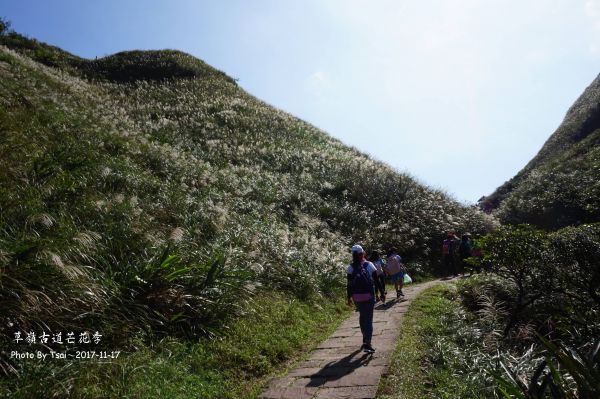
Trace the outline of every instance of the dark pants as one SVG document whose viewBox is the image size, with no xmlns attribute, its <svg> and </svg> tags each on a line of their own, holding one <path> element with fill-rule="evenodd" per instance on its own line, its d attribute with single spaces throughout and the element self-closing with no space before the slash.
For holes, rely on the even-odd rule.
<svg viewBox="0 0 600 399">
<path fill-rule="evenodd" d="M 455 257 L 451 254 L 447 254 L 443 256 L 445 257 L 444 258 L 445 271 L 449 276 L 450 274 L 456 277 L 457 273 L 454 258 Z"/>
<path fill-rule="evenodd" d="M 370 299 L 369 301 L 361 302 L 356 303 L 359 313 L 359 321 L 360 327 L 363 337 L 363 343 L 370 344 L 372 339 L 373 331 L 373 317 L 375 301 Z"/>
<path fill-rule="evenodd" d="M 380 292 L 380 296 L 383 296 L 385 293 L 385 274 L 382 274 L 377 277 L 379 279 L 380 283 L 380 287 L 379 292 Z"/>
</svg>

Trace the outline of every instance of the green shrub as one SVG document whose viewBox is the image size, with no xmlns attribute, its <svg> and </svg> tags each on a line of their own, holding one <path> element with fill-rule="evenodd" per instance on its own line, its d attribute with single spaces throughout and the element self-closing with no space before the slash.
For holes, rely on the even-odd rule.
<svg viewBox="0 0 600 399">
<path fill-rule="evenodd" d="M 2 36 L 8 34 L 10 31 L 11 24 L 9 20 L 2 18 L 0 18 L 0 36 Z"/>
<path fill-rule="evenodd" d="M 545 301 L 555 302 L 553 296 L 558 288 L 558 281 L 555 266 L 552 261 L 553 255 L 549 247 L 546 234 L 528 226 L 523 225 L 514 227 L 503 227 L 494 233 L 483 238 L 480 242 L 484 255 L 482 261 L 489 264 L 494 274 L 498 275 L 513 293 L 512 297 L 504 298 L 509 309 L 509 315 L 504 331 L 505 336 L 518 325 L 529 322 L 530 318 L 536 318 L 534 310 Z"/>
<path fill-rule="evenodd" d="M 507 378 L 496 374 L 496 379 L 499 384 L 498 389 L 505 398 L 540 399 L 551 397 L 555 399 L 567 399 L 571 398 L 590 399 L 600 397 L 600 340 L 589 351 L 587 355 L 582 355 L 580 351 L 573 350 L 560 343 L 554 343 L 538 336 L 541 343 L 547 352 L 545 360 L 541 361 L 527 383 L 511 370 L 504 367 Z"/>
<path fill-rule="evenodd" d="M 489 336 L 500 330 L 504 332 L 498 339 L 488 340 L 502 355 L 503 371 L 490 363 L 488 367 L 499 381 L 499 389 L 508 397 L 539 398 L 565 398 L 570 397 L 591 398 L 597 396 L 597 352 L 592 346 L 600 332 L 598 295 L 599 287 L 600 231 L 598 225 L 584 225 L 577 227 L 569 227 L 548 234 L 528 226 L 512 226 L 504 227 L 480 240 L 484 256 L 480 261 L 490 265 L 492 274 L 460 284 L 462 303 L 478 317 L 473 328 Z M 593 352 L 591 357 L 582 356 L 583 351 Z M 550 337 L 552 341 L 547 340 L 541 336 Z M 579 348 L 576 352 L 567 348 Z"/>
</svg>

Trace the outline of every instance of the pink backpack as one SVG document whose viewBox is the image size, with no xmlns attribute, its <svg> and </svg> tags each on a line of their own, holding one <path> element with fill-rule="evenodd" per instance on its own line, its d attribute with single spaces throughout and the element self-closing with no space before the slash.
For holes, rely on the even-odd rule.
<svg viewBox="0 0 600 399">
<path fill-rule="evenodd" d="M 398 255 L 394 254 L 396 255 L 392 255 L 387 258 L 386 269 L 389 275 L 394 275 L 402 271 L 403 271 L 403 266 L 401 262 L 401 259 Z"/>
</svg>

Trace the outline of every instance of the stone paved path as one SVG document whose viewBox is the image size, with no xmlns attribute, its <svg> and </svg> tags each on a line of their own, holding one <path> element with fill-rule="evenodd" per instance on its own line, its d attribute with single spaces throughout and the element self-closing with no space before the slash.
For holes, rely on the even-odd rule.
<svg viewBox="0 0 600 399">
<path fill-rule="evenodd" d="M 271 380 L 266 391 L 260 395 L 258 399 L 370 399 L 375 397 L 381 376 L 386 372 L 391 356 L 395 348 L 400 322 L 412 299 L 421 291 L 441 281 L 437 280 L 427 283 L 407 286 L 403 289 L 405 296 L 403 300 L 388 300 L 387 304 L 376 303 L 374 318 L 374 332 L 372 344 L 377 350 L 371 355 L 360 351 L 362 340 L 357 311 L 350 317 L 326 340 L 313 351 L 309 358 L 285 376 Z"/>
</svg>

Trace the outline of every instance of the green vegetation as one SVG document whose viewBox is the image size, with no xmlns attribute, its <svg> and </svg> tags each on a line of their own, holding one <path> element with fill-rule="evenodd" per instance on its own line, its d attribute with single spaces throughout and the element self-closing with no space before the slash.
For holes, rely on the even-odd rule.
<svg viewBox="0 0 600 399">
<path fill-rule="evenodd" d="M 568 111 L 563 122 L 528 165 L 513 178 L 479 203 L 487 211 L 495 209 L 494 214 L 504 223 L 515 225 L 527 223 L 548 231 L 539 231 L 527 226 L 505 228 L 481 240 L 484 251 L 483 265 L 490 268 L 507 282 L 506 286 L 479 286 L 476 291 L 498 300 L 498 311 L 505 316 L 498 318 L 498 326 L 502 329 L 503 345 L 511 347 L 511 361 L 497 377 L 505 397 L 530 398 L 600 398 L 598 371 L 600 364 L 597 354 L 600 312 L 600 228 L 597 223 L 600 219 L 600 76 L 584 92 Z"/>
<path fill-rule="evenodd" d="M 525 225 L 514 227 L 503 227 L 482 239 L 481 244 L 485 255 L 482 261 L 486 263 L 493 273 L 501 278 L 503 282 L 502 287 L 485 286 L 478 288 L 488 291 L 501 301 L 503 312 L 507 315 L 504 319 L 503 337 L 516 338 L 528 335 L 532 339 L 531 332 L 536 330 L 544 335 L 564 339 L 568 338 L 570 329 L 575 325 L 581 338 L 584 342 L 600 335 L 600 325 L 598 315 L 600 311 L 600 270 L 598 266 L 600 259 L 600 224 L 566 228 L 553 233 L 546 233 Z M 464 295 L 471 309 L 475 310 L 479 309 L 474 291 L 465 291 Z"/>
<path fill-rule="evenodd" d="M 547 233 L 526 225 L 502 227 L 477 242 L 484 254 L 483 258 L 471 260 L 475 264 L 479 263 L 486 273 L 462 280 L 455 285 L 434 287 L 415 300 L 405 318 L 390 373 L 380 389 L 383 398 L 488 398 L 501 396 L 508 398 L 597 398 L 600 394 L 600 267 L 600 224 L 564 228 L 555 232 Z"/>
<path fill-rule="evenodd" d="M 415 279 L 434 275 L 440 268 L 440 240 L 447 229 L 483 234 L 497 228 L 495 220 L 348 147 L 310 125 L 264 103 L 241 90 L 231 78 L 187 54 L 171 50 L 125 52 L 89 61 L 11 31 L 8 23 L 0 19 L 0 369 L 0 397 L 161 397 L 254 398 L 267 377 L 281 370 L 330 333 L 347 312 L 342 303 L 347 247 L 357 241 L 369 248 L 398 247 Z M 600 225 L 587 223 L 600 217 L 599 120 L 600 82 L 595 81 L 570 110 L 563 124 L 524 171 L 484 201 L 505 222 L 515 224 L 526 221 L 553 233 L 526 226 L 505 226 L 477 241 L 485 256 L 471 261 L 489 272 L 456 284 L 435 287 L 416 300 L 408 313 L 391 372 L 381 389 L 383 397 L 488 398 L 503 394 L 529 398 L 597 397 L 600 322 Z M 43 361 L 10 359 L 10 350 L 48 350 L 40 344 L 16 344 L 13 337 L 16 332 L 100 331 L 103 339 L 93 350 L 122 351 L 120 358 L 107 361 Z M 91 349 L 82 343 L 68 349 Z"/>
<path fill-rule="evenodd" d="M 468 315 L 458 302 L 456 287 L 447 283 L 429 288 L 413 301 L 403 320 L 397 347 L 390 365 L 390 371 L 379 386 L 378 399 L 469 398 L 483 398 L 493 392 L 492 377 L 482 373 L 481 354 L 478 359 L 471 356 L 481 348 L 479 336 L 472 331 Z"/>
<path fill-rule="evenodd" d="M 600 339 L 589 354 L 584 355 L 559 343 L 552 343 L 540 336 L 538 337 L 547 353 L 545 360 L 541 361 L 536 370 L 530 378 L 529 382 L 525 382 L 511 370 L 505 368 L 508 379 L 496 374 L 496 378 L 499 384 L 498 388 L 505 398 L 532 399 L 542 399 L 550 396 L 554 399 L 581 398 L 597 398 L 600 394 Z"/>
<path fill-rule="evenodd" d="M 557 229 L 571 225 L 600 221 L 600 76 L 589 86 L 569 110 L 562 123 L 553 135 L 549 138 L 540 151 L 517 175 L 500 187 L 491 195 L 482 199 L 480 205 L 487 210 L 497 209 L 496 214 L 503 223 L 529 223 L 545 229 Z"/>
<path fill-rule="evenodd" d="M 233 79 L 209 66 L 202 61 L 180 51 L 168 50 L 161 51 L 128 51 L 119 53 L 86 63 L 81 63 L 80 68 L 85 75 L 93 79 L 103 79 L 118 82 L 130 82 L 138 80 L 153 81 L 159 81 L 176 78 L 201 79 L 219 78 L 232 83 L 236 83 Z"/>
<path fill-rule="evenodd" d="M 553 229 L 600 220 L 600 148 L 600 128 L 565 151 L 539 166 L 525 178 L 523 183 L 514 189 L 509 197 L 503 202 L 498 211 L 498 215 L 504 223 L 529 223 L 547 229 Z"/>
<path fill-rule="evenodd" d="M 190 56 L 176 51 L 126 52 L 96 60 L 86 60 L 13 32 L 6 26 L 0 35 L 0 303 L 0 366 L 3 371 L 0 387 L 8 394 L 34 395 L 37 390 L 49 396 L 94 397 L 96 384 L 116 396 L 126 391 L 141 398 L 144 387 L 155 387 L 176 396 L 177 388 L 158 375 L 180 375 L 187 369 L 185 387 L 200 381 L 208 387 L 205 395 L 245 367 L 255 368 L 242 383 L 253 391 L 274 364 L 294 357 L 295 350 L 282 350 L 257 366 L 247 366 L 241 358 L 208 372 L 190 366 L 195 348 L 210 348 L 219 357 L 218 342 L 265 304 L 262 298 L 288 298 L 298 310 L 321 307 L 317 321 L 333 310 L 321 304 L 335 302 L 344 286 L 343 266 L 348 260 L 347 247 L 358 240 L 368 248 L 396 245 L 410 264 L 413 277 L 434 274 L 439 263 L 438 237 L 448 228 L 482 232 L 494 226 L 494 220 L 348 147 L 310 125 L 264 103 L 242 91 L 231 78 Z M 53 365 L 55 384 L 41 377 L 41 365 L 8 357 L 10 350 L 38 350 L 41 346 L 13 342 L 15 332 L 99 332 L 104 336 L 96 350 L 122 350 L 125 355 L 112 365 L 94 365 L 88 374 L 68 362 Z M 293 329 L 309 331 L 290 348 L 302 347 L 322 333 L 302 316 Z M 171 351 L 183 358 L 181 369 L 162 347 L 177 347 Z M 154 371 L 142 372 L 145 364 L 154 364 Z M 75 344 L 69 350 L 90 348 Z"/>
<path fill-rule="evenodd" d="M 493 304 L 496 328 L 502 328 L 502 339 L 500 343 L 511 356 L 506 358 L 515 360 L 504 366 L 504 377 L 498 378 L 504 391 L 522 397 L 532 398 L 545 397 L 551 394 L 553 398 L 591 398 L 600 395 L 600 357 L 597 356 L 600 332 L 600 224 L 566 228 L 553 233 L 546 233 L 527 226 L 505 227 L 486 237 L 481 244 L 485 254 L 483 259 L 495 274 L 502 277 L 502 284 L 467 284 L 463 293 L 467 307 L 476 312 L 482 310 L 482 304 Z"/>
<path fill-rule="evenodd" d="M 188 342 L 167 338 L 154 342 L 134 342 L 134 350 L 123 354 L 116 360 L 94 362 L 89 360 L 47 361 L 29 362 L 25 371 L 30 377 L 26 381 L 13 379 L 6 384 L 11 398 L 32 398 L 48 392 L 61 397 L 96 398 L 142 398 L 153 397 L 186 398 L 194 397 L 209 398 L 250 398 L 258 395 L 266 376 L 285 371 L 287 359 L 310 350 L 333 331 L 350 310 L 341 299 L 335 302 L 323 302 L 317 307 L 277 294 L 263 296 L 259 304 L 253 306 L 254 312 L 241 318 L 222 333 L 219 339 Z"/>
<path fill-rule="evenodd" d="M 260 101 L 241 90 L 233 78 L 178 50 L 129 51 L 90 61 L 13 32 L 8 22 L 0 20 L 0 335 L 1 397 L 191 397 L 221 398 L 256 397 L 267 377 L 284 372 L 287 366 L 332 331 L 347 313 L 341 302 L 348 245 L 359 241 L 368 248 L 398 247 L 416 279 L 440 272 L 440 239 L 447 229 L 483 234 L 498 228 L 494 218 L 456 202 L 444 193 L 426 187 L 334 139 L 314 127 Z M 554 232 L 542 231 L 530 226 L 505 226 L 477 241 L 485 256 L 471 261 L 490 273 L 453 284 L 432 288 L 414 302 L 406 318 L 390 373 L 380 388 L 381 397 L 475 398 L 479 397 L 588 398 L 598 397 L 600 306 L 600 225 L 587 223 L 600 220 L 600 79 L 596 79 L 569 111 L 563 123 L 526 168 L 481 203 L 507 224 L 528 223 Z M 15 344 L 13 337 L 16 332 L 99 331 L 104 339 L 94 350 L 123 351 L 117 360 L 11 360 L 9 350 L 48 350 L 41 345 Z M 69 349 L 91 349 L 81 343 Z"/>
</svg>

